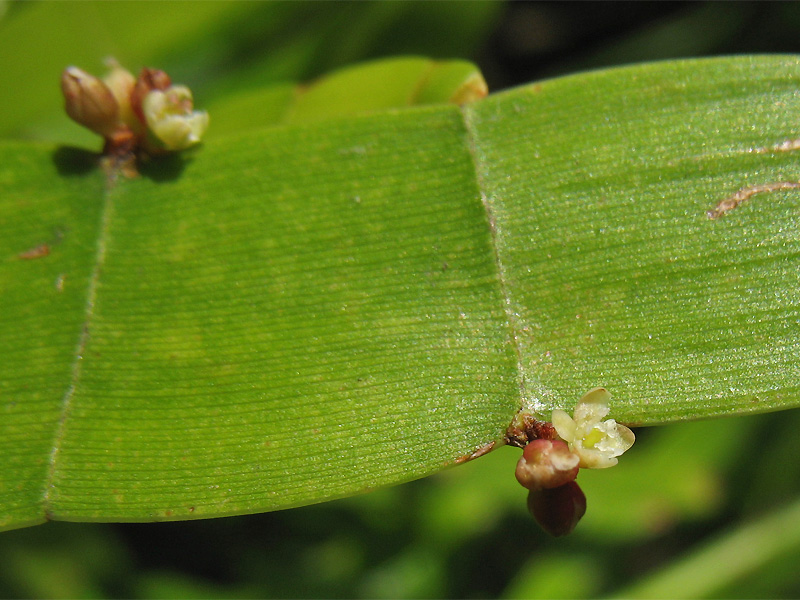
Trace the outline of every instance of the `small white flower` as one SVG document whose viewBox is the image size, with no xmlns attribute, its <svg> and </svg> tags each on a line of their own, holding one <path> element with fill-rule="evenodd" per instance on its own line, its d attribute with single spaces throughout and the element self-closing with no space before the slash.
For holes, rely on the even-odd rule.
<svg viewBox="0 0 800 600">
<path fill-rule="evenodd" d="M 552 422 L 558 434 L 569 446 L 570 450 L 580 456 L 580 468 L 607 468 L 617 464 L 619 456 L 632 446 L 635 440 L 633 432 L 626 426 L 617 423 L 614 419 L 602 420 L 609 412 L 608 401 L 611 396 L 604 388 L 595 388 L 583 396 L 578 402 L 574 411 L 574 417 L 570 417 L 565 411 L 558 409 L 553 411 Z"/>
<path fill-rule="evenodd" d="M 142 106 L 148 128 L 164 145 L 167 150 L 182 150 L 200 142 L 209 122 L 208 112 L 203 111 L 193 111 L 193 103 L 191 91 L 186 86 L 172 86 L 163 91 L 155 90 L 148 93 L 143 102 Z"/>
</svg>

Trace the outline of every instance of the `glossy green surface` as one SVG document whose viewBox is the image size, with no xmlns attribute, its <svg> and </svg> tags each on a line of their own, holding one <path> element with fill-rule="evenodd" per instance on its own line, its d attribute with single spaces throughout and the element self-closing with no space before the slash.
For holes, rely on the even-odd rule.
<svg viewBox="0 0 800 600">
<path fill-rule="evenodd" d="M 507 91 L 464 108 L 441 104 L 221 135 L 193 154 L 148 165 L 140 178 L 105 191 L 99 173 L 81 168 L 82 155 L 25 143 L 0 144 L 5 255 L 0 276 L 4 314 L 0 339 L 6 358 L 0 368 L 3 454 L 13 457 L 0 471 L 0 502 L 3 527 L 19 527 L 45 517 L 72 520 L 153 520 L 210 517 L 272 510 L 340 497 L 425 476 L 500 438 L 521 404 L 546 416 L 555 405 L 568 408 L 589 388 L 603 384 L 613 393 L 615 419 L 647 424 L 798 406 L 798 196 L 794 190 L 759 194 L 716 222 L 705 213 L 740 187 L 796 178 L 794 152 L 754 152 L 792 138 L 799 70 L 796 57 L 747 58 L 665 63 L 574 76 Z M 18 255 L 47 241 L 50 255 L 30 260 Z"/>
<path fill-rule="evenodd" d="M 497 245 L 522 361 L 528 403 L 543 410 L 572 401 L 592 386 L 605 386 L 614 393 L 614 416 L 626 422 L 648 424 L 731 413 L 755 412 L 796 405 L 800 397 L 800 231 L 797 218 L 800 195 L 796 189 L 760 193 L 719 219 L 710 220 L 706 213 L 741 188 L 800 179 L 797 152 L 768 150 L 799 135 L 791 115 L 800 108 L 797 95 L 800 74 L 797 58 L 751 58 L 658 63 L 563 78 L 493 96 L 468 110 L 480 182 L 496 223 Z"/>
</svg>

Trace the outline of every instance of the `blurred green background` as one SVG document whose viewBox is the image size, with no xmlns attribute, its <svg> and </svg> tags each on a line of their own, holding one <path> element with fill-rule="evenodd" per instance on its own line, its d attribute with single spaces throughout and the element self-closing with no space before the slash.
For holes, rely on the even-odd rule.
<svg viewBox="0 0 800 600">
<path fill-rule="evenodd" d="M 455 598 L 696 597 L 787 598 L 800 596 L 800 460 L 800 411 L 693 423 L 637 431 L 637 446 L 611 471 L 582 473 L 579 479 L 588 499 L 588 513 L 572 536 L 553 540 L 540 531 L 525 510 L 526 492 L 513 477 L 518 450 L 504 447 L 481 459 L 413 483 L 339 501 L 282 512 L 205 521 L 156 524 L 90 524 L 54 523 L 0 534 L 0 595 L 7 597 L 238 597 Z M 480 66 L 492 90 L 589 68 L 687 56 L 772 52 L 797 53 L 800 49 L 800 4 L 792 3 L 368 3 L 181 3 L 145 3 L 158 17 L 155 29 L 192 21 L 194 29 L 175 43 L 153 32 L 153 42 L 132 37 L 129 44 L 146 46 L 145 56 L 193 88 L 200 107 L 213 108 L 215 100 L 269 84 L 310 80 L 333 69 L 364 59 L 405 54 L 471 59 Z M 34 38 L 46 56 L 49 42 L 34 27 L 43 14 L 66 10 L 58 4 L 4 3 L 0 35 Z M 47 122 L 31 112 L 34 127 L 19 132 L 40 132 Z M 126 40 L 114 39 L 124 63 Z M 51 103 L 61 103 L 54 79 Z M 89 24 L 96 10 L 85 4 Z M 86 69 L 99 71 L 98 56 Z M 52 128 L 70 127 L 63 118 Z M 132 5 L 121 3 L 121 15 Z"/>
</svg>

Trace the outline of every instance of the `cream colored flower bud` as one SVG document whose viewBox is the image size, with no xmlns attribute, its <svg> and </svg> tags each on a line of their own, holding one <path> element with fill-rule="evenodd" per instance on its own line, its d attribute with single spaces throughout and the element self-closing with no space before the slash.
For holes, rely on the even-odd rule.
<svg viewBox="0 0 800 600">
<path fill-rule="evenodd" d="M 105 137 L 110 137 L 118 127 L 119 117 L 119 108 L 113 93 L 104 82 L 76 67 L 69 67 L 62 73 L 61 86 L 65 101 L 65 109 L 70 118 L 80 124 Z"/>
<path fill-rule="evenodd" d="M 165 150 L 182 150 L 200 142 L 208 126 L 209 118 L 205 111 L 193 111 L 193 103 L 191 91 L 186 86 L 172 86 L 164 90 L 153 90 L 145 97 L 142 106 L 147 126 L 153 134 L 164 146 Z"/>
<path fill-rule="evenodd" d="M 104 79 L 105 83 L 114 96 L 117 103 L 119 112 L 118 117 L 120 121 L 130 127 L 136 123 L 131 105 L 131 97 L 137 79 L 128 71 L 119 65 L 117 61 L 112 58 L 109 58 L 105 61 L 110 70 Z"/>
</svg>

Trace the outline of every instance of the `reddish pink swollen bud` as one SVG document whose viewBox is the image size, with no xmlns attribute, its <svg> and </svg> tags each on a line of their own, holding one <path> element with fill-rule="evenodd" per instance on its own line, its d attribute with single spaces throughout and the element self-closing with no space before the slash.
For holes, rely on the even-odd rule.
<svg viewBox="0 0 800 600">
<path fill-rule="evenodd" d="M 571 451 L 566 443 L 560 440 L 536 439 L 526 445 L 516 468 L 515 475 L 520 484 L 530 490 L 535 490 L 556 488 L 574 480 L 578 475 L 580 457 Z"/>
<path fill-rule="evenodd" d="M 527 500 L 528 509 L 542 528 L 548 533 L 556 537 L 570 534 L 586 511 L 586 498 L 576 481 L 572 481 L 557 488 L 530 491 Z"/>
</svg>

